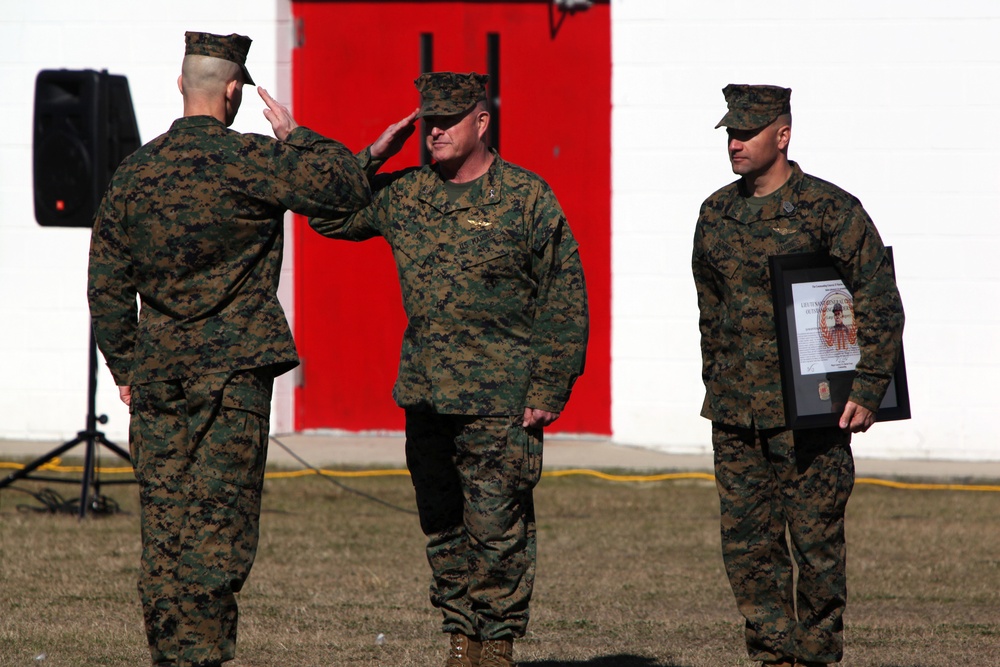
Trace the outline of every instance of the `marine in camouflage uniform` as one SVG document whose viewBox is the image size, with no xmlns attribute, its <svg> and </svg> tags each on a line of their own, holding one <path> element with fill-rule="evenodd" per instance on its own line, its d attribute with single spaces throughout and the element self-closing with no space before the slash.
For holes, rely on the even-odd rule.
<svg viewBox="0 0 1000 667">
<path fill-rule="evenodd" d="M 358 241 L 382 236 L 390 246 L 396 261 L 407 320 L 393 398 L 406 412 L 406 453 L 433 575 L 430 600 L 443 612 L 443 630 L 452 636 L 448 665 L 506 666 L 512 664 L 512 640 L 525 634 L 534 577 L 536 549 L 533 492 L 541 472 L 543 428 L 561 413 L 583 368 L 588 329 L 586 290 L 577 244 L 553 191 L 536 175 L 504 160 L 482 141 L 490 118 L 484 104 L 486 76 L 476 74 L 432 73 L 417 78 L 433 165 L 375 177 L 375 172 L 412 132 L 417 111 L 395 125 L 358 158 L 373 177 L 373 204 L 353 216 L 331 220 L 311 219 L 311 226 L 326 237 Z"/>
<path fill-rule="evenodd" d="M 842 616 L 846 603 L 844 512 L 855 480 L 850 433 L 867 430 L 888 386 L 900 353 L 904 314 L 887 253 L 873 223 L 857 199 L 836 186 L 802 172 L 786 155 L 791 128 L 790 90 L 772 86 L 729 85 L 723 90 L 730 110 L 718 125 L 728 127 L 730 159 L 740 179 L 712 194 L 701 207 L 694 238 L 693 269 L 699 303 L 704 382 L 707 390 L 702 415 L 712 420 L 715 469 L 720 498 L 723 557 L 738 607 L 746 621 L 746 640 L 750 657 L 772 665 L 812 665 L 838 662 L 843 655 Z M 818 252 L 829 254 L 853 296 L 861 356 L 840 427 L 792 431 L 786 426 L 768 260 L 771 255 Z M 793 590 L 792 557 L 800 570 Z"/>
<path fill-rule="evenodd" d="M 245 64 L 250 38 L 188 32 L 180 86 L 184 99 L 184 115 L 164 134 L 140 148 L 118 168 L 97 213 L 91 242 L 88 292 L 95 335 L 124 401 L 130 405 L 130 451 L 140 489 L 142 548 L 139 588 L 153 664 L 163 666 L 218 665 L 234 657 L 237 621 L 236 594 L 248 576 L 256 550 L 273 378 L 298 364 L 294 341 L 277 296 L 282 254 L 284 212 L 289 209 L 308 215 L 340 215 L 368 204 L 371 194 L 364 174 L 346 147 L 295 124 L 288 112 L 260 89 L 277 139 L 227 130 L 240 106 L 243 83 L 252 83 Z"/>
</svg>

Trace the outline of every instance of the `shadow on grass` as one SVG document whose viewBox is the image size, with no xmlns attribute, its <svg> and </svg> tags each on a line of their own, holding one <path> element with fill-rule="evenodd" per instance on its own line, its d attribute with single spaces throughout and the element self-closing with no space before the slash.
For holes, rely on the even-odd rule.
<svg viewBox="0 0 1000 667">
<path fill-rule="evenodd" d="M 588 660 L 554 660 L 518 661 L 519 667 L 682 667 L 679 665 L 658 663 L 654 658 L 632 655 L 610 655 L 592 658 Z"/>
</svg>

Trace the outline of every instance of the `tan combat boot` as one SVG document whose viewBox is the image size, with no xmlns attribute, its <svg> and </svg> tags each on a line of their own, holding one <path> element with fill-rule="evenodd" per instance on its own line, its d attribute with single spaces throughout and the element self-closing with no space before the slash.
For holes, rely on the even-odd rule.
<svg viewBox="0 0 1000 667">
<path fill-rule="evenodd" d="M 497 640 L 483 640 L 482 645 L 481 660 L 480 658 L 479 667 L 516 667 L 513 658 L 513 639 L 499 639 Z"/>
<path fill-rule="evenodd" d="M 458 633 L 454 633 L 450 635 L 450 644 L 449 655 L 444 667 L 479 667 L 480 663 L 480 655 L 482 647 L 482 643 L 465 635 Z"/>
</svg>

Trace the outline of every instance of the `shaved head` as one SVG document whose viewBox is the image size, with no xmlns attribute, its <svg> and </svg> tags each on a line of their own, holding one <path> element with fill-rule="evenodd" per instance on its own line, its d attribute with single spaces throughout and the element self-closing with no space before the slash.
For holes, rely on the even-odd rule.
<svg viewBox="0 0 1000 667">
<path fill-rule="evenodd" d="M 239 65 L 228 60 L 204 55 L 188 55 L 183 58 L 181 74 L 178 78 L 178 86 L 184 100 L 184 116 L 205 115 L 212 116 L 225 123 L 227 127 L 232 125 L 241 103 L 244 75 Z"/>
<path fill-rule="evenodd" d="M 224 59 L 200 55 L 189 55 L 184 57 L 182 65 L 182 72 L 183 90 L 185 95 L 195 94 L 199 93 L 213 95 L 223 94 L 230 81 L 236 80 L 242 82 L 242 74 L 239 66 L 235 63 Z"/>
</svg>

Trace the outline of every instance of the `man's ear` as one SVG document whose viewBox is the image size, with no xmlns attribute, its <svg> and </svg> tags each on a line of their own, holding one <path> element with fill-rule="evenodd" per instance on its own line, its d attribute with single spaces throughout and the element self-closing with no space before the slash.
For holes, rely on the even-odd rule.
<svg viewBox="0 0 1000 667">
<path fill-rule="evenodd" d="M 181 74 L 182 75 L 178 75 L 177 82 L 177 86 L 179 91 L 182 95 L 184 94 L 183 81 L 183 75 Z"/>
<path fill-rule="evenodd" d="M 477 128 L 479 137 L 482 138 L 488 128 L 491 117 L 488 111 L 483 110 L 477 113 L 476 120 Z"/>
<path fill-rule="evenodd" d="M 240 84 L 236 79 L 232 79 L 227 83 L 226 90 L 226 100 L 232 100 L 237 86 Z"/>
<path fill-rule="evenodd" d="M 778 149 L 782 151 L 787 149 L 790 141 L 791 127 L 788 125 L 784 125 L 778 128 L 777 135 Z"/>
</svg>

